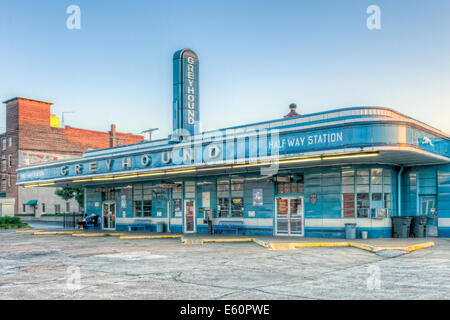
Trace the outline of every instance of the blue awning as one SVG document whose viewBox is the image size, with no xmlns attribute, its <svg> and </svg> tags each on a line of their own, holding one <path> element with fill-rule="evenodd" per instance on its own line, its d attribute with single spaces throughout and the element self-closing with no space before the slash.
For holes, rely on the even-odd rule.
<svg viewBox="0 0 450 320">
<path fill-rule="evenodd" d="M 37 205 L 38 201 L 36 200 L 31 200 L 27 202 L 26 205 L 33 205 L 31 206 Z"/>
</svg>

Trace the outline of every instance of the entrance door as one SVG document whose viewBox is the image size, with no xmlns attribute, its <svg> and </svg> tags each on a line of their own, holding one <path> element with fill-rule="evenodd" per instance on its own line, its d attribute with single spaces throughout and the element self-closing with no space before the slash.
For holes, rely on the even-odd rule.
<svg viewBox="0 0 450 320">
<path fill-rule="evenodd" d="M 185 200 L 184 203 L 184 232 L 187 233 L 191 233 L 195 232 L 195 201 L 193 200 Z"/>
<path fill-rule="evenodd" d="M 304 231 L 303 224 L 303 214 L 304 210 L 303 201 L 303 197 L 277 197 L 276 200 L 276 235 L 299 236 L 303 236 Z"/>
<path fill-rule="evenodd" d="M 105 230 L 115 230 L 115 220 L 116 216 L 115 203 L 103 203 L 102 222 L 103 220 L 102 227 Z"/>
</svg>

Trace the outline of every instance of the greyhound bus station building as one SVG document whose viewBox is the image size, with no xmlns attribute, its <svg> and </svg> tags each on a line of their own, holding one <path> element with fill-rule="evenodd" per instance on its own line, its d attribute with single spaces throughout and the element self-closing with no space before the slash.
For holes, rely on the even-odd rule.
<svg viewBox="0 0 450 320">
<path fill-rule="evenodd" d="M 388 108 L 376 107 L 352 107 L 305 115 L 297 115 L 294 108 L 287 117 L 264 122 L 204 132 L 199 131 L 198 57 L 191 49 L 183 49 L 174 54 L 173 133 L 165 139 L 84 152 L 83 157 L 18 168 L 18 185 L 28 187 L 49 187 L 68 186 L 85 188 L 85 213 L 99 216 L 100 228 L 108 230 L 127 230 L 142 220 L 149 224 L 148 230 L 155 231 L 158 224 L 164 223 L 164 232 L 177 233 L 208 233 L 208 225 L 216 226 L 227 221 L 237 222 L 242 226 L 238 233 L 250 235 L 284 235 L 314 237 L 343 237 L 345 223 L 356 223 L 357 235 L 366 230 L 369 238 L 392 237 L 392 217 L 428 215 L 427 232 L 429 236 L 450 237 L 450 136 L 426 124 Z"/>
</svg>

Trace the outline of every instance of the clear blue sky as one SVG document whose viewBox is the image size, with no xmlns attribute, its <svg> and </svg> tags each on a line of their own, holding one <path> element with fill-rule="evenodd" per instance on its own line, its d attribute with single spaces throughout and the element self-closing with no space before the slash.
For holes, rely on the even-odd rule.
<svg viewBox="0 0 450 320">
<path fill-rule="evenodd" d="M 17 96 L 54 102 L 52 110 L 59 117 L 63 111 L 77 111 L 66 116 L 66 125 L 108 131 L 110 123 L 116 123 L 120 131 L 137 133 L 150 127 L 160 127 L 154 138 L 166 137 L 172 128 L 172 55 L 178 48 L 189 47 L 198 53 L 200 61 L 200 104 L 203 129 L 213 129 L 278 118 L 287 113 L 289 103 L 296 102 L 302 114 L 350 106 L 387 106 L 450 133 L 450 0 L 419 1 L 337 0 L 321 1 L 207 0 L 203 1 L 141 0 L 117 1 L 65 0 L 9 0 L 0 2 L 0 101 Z M 366 8 L 373 3 L 381 8 L 381 30 L 368 30 L 366 26 Z M 67 7 L 73 3 L 81 7 L 81 30 L 66 29 Z M 4 107 L 2 109 L 0 126 L 4 127 Z"/>
</svg>

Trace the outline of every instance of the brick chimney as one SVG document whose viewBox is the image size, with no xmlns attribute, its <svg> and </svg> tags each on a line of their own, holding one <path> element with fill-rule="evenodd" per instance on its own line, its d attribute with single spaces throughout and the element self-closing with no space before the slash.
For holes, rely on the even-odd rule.
<svg viewBox="0 0 450 320">
<path fill-rule="evenodd" d="M 116 126 L 115 124 L 111 124 L 111 131 L 109 132 L 110 134 L 110 147 L 115 147 L 117 146 L 116 131 Z"/>
</svg>

